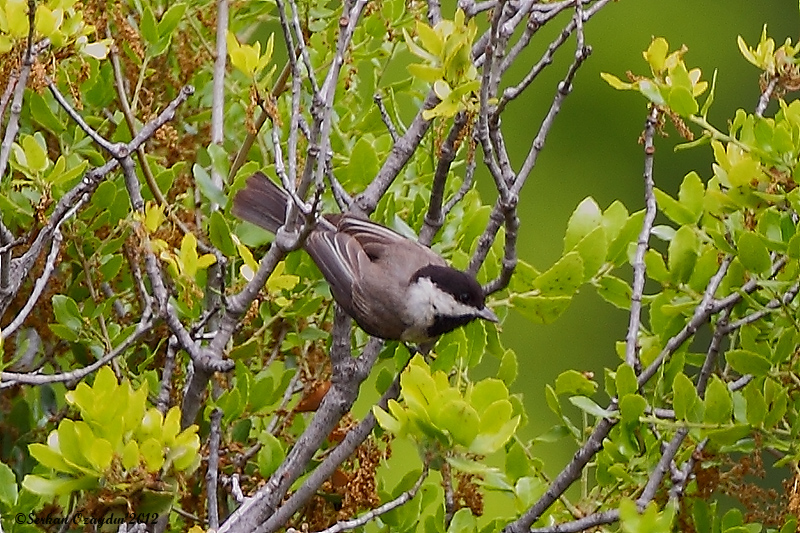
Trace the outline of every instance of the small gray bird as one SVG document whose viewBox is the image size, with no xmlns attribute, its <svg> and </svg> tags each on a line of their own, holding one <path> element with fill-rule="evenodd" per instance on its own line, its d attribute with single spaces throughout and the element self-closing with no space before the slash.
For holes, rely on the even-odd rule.
<svg viewBox="0 0 800 533">
<path fill-rule="evenodd" d="M 389 340 L 399 340 L 407 343 L 428 344 L 443 334 L 479 318 L 498 323 L 497 315 L 486 306 L 484 292 L 474 276 L 448 266 L 444 259 L 430 249 L 379 224 L 348 214 L 323 216 L 309 234 L 303 247 L 316 264 L 329 284 L 336 302 L 370 335 Z M 238 217 L 274 233 L 284 224 L 290 198 L 286 191 L 275 184 L 260 171 L 247 178 L 246 186 L 234 196 L 232 213 Z"/>
</svg>

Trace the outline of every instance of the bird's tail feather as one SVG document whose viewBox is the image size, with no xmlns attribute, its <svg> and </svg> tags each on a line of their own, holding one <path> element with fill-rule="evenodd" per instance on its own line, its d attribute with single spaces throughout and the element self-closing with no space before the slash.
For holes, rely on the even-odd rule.
<svg viewBox="0 0 800 533">
<path fill-rule="evenodd" d="M 232 212 L 235 216 L 274 233 L 285 223 L 286 213 L 289 196 L 287 192 L 272 181 L 261 172 L 256 172 L 247 179 L 245 187 L 237 192 L 234 198 Z"/>
</svg>

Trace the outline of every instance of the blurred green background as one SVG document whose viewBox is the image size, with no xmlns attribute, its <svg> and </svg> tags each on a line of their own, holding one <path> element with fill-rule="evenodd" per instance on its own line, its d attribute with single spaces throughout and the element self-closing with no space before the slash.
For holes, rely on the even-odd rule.
<svg viewBox="0 0 800 533">
<path fill-rule="evenodd" d="M 632 212 L 643 208 L 643 148 L 637 143 L 647 111 L 645 99 L 636 93 L 616 91 L 600 79 L 600 72 L 610 72 L 625 80 L 625 71 L 650 74 L 642 55 L 654 35 L 668 39 L 671 51 L 685 44 L 689 50 L 685 57 L 688 68 L 699 67 L 708 81 L 718 69 L 716 96 L 708 119 L 723 131 L 738 107 L 752 112 L 759 96 L 758 70 L 741 57 L 736 40 L 739 34 L 754 48 L 766 23 L 777 47 L 788 37 L 798 40 L 798 5 L 797 1 L 621 0 L 608 5 L 586 25 L 586 42 L 595 50 L 576 77 L 572 94 L 567 98 L 521 197 L 519 256 L 541 270 L 549 268 L 561 254 L 563 236 L 570 213 L 586 196 L 592 196 L 603 210 L 617 198 Z M 566 369 L 594 372 L 602 388 L 603 367 L 619 365 L 614 343 L 625 338 L 627 314 L 602 301 L 590 286 L 584 288 L 558 322 L 548 326 L 533 325 L 514 312 L 503 325 L 505 343 L 516 350 L 520 361 L 519 377 L 513 388 L 524 393 L 531 420 L 526 432 L 530 438 L 545 431 L 558 421 L 544 404 L 544 387 Z M 555 62 L 525 96 L 507 110 L 503 126 L 515 168 L 520 166 L 551 100 L 556 83 L 563 76 L 574 52 L 574 38 L 560 50 Z M 674 146 L 682 141 L 671 125 L 666 126 L 669 137 L 656 139 L 655 180 L 658 187 L 674 195 L 685 174 L 695 169 L 704 180 L 710 178 L 712 158 L 709 146 L 674 152 Z M 546 457 L 546 472 L 557 473 L 574 451 L 560 443 L 537 451 Z M 519 79 L 549 41 L 538 36 L 537 48 L 517 65 L 509 80 Z M 481 176 L 481 189 L 489 195 L 492 187 L 488 174 Z M 551 24 L 551 37 L 564 24 Z M 767 114 L 775 111 L 772 103 Z"/>
</svg>

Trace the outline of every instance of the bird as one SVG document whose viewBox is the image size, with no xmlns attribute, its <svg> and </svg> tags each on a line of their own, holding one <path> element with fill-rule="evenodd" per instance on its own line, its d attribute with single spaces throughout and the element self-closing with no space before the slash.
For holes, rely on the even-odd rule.
<svg viewBox="0 0 800 533">
<path fill-rule="evenodd" d="M 334 300 L 369 336 L 429 347 L 442 335 L 477 319 L 498 323 L 498 317 L 486 304 L 484 290 L 473 275 L 449 266 L 441 256 L 429 248 L 369 219 L 350 213 L 321 215 L 302 246 L 317 266 L 330 287 Z M 231 211 L 237 217 L 275 234 L 285 224 L 287 209 L 291 201 L 290 195 L 261 172 L 256 172 L 247 179 L 244 187 L 235 194 Z M 298 215 L 298 227 L 304 219 Z"/>
</svg>

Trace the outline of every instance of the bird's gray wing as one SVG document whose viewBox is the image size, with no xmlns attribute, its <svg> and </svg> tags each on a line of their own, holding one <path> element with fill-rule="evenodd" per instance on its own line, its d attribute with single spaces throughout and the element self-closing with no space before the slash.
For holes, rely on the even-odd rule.
<svg viewBox="0 0 800 533">
<path fill-rule="evenodd" d="M 369 263 L 369 259 L 359 243 L 352 236 L 332 231 L 312 231 L 306 240 L 305 248 L 316 264 L 331 287 L 332 292 L 335 298 L 349 314 L 353 315 L 353 285 L 360 278 L 363 265 Z"/>
<path fill-rule="evenodd" d="M 414 255 L 414 263 L 445 265 L 445 261 L 437 254 L 428 248 L 395 232 L 384 226 L 366 219 L 345 215 L 338 220 L 338 232 L 350 235 L 359 242 L 366 253 L 373 262 L 379 262 L 388 254 L 395 255 L 399 246 Z"/>
</svg>

